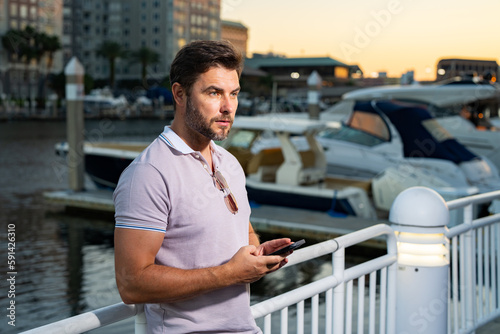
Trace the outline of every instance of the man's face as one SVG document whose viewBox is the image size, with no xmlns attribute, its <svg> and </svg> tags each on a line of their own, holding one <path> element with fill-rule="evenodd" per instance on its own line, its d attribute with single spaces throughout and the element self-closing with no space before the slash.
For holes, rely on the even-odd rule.
<svg viewBox="0 0 500 334">
<path fill-rule="evenodd" d="M 186 124 L 193 130 L 208 138 L 218 141 L 226 139 L 230 130 L 238 104 L 237 96 L 240 90 L 238 74 L 235 70 L 230 70 L 220 67 L 213 67 L 209 70 L 201 75 L 192 87 L 191 92 L 186 101 Z"/>
</svg>

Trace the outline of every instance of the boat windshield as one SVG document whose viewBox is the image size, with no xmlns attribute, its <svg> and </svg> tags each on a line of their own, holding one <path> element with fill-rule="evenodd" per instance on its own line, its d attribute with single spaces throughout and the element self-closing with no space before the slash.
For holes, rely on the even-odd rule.
<svg viewBox="0 0 500 334">
<path fill-rule="evenodd" d="M 237 147 L 247 149 L 249 149 L 251 145 L 256 138 L 257 136 L 257 132 L 249 130 L 238 130 L 232 138 L 231 142 L 231 146 L 233 147 Z"/>
<path fill-rule="evenodd" d="M 340 140 L 354 143 L 371 147 L 390 141 L 390 133 L 387 125 L 378 114 L 361 111 L 354 111 L 351 115 L 348 121 L 339 128 L 330 128 L 320 133 L 318 137 L 323 138 Z"/>
<path fill-rule="evenodd" d="M 390 132 L 386 124 L 378 114 L 363 112 L 365 111 L 354 111 L 351 116 L 346 125 L 354 129 L 356 129 L 376 137 L 384 141 L 390 141 Z"/>
<path fill-rule="evenodd" d="M 329 128 L 319 133 L 318 136 L 320 138 L 332 139 L 344 141 L 362 145 L 370 147 L 378 145 L 386 142 L 380 138 L 343 124 L 340 128 Z"/>
</svg>

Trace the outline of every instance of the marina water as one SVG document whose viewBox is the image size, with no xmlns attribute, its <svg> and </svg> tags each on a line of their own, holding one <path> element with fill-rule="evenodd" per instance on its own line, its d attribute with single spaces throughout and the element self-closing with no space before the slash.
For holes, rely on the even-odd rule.
<svg viewBox="0 0 500 334">
<path fill-rule="evenodd" d="M 0 254 L 3 261 L 0 286 L 0 307 L 2 311 L 1 333 L 17 333 L 88 311 L 120 302 L 114 278 L 113 237 L 114 221 L 111 213 L 94 215 L 80 212 L 66 212 L 62 206 L 46 203 L 43 198 L 43 192 L 68 189 L 65 160 L 55 154 L 54 145 L 66 139 L 66 126 L 64 121 L 27 121 L 0 122 L 0 225 L 1 245 Z M 156 138 L 168 121 L 162 120 L 86 120 L 85 140 L 95 141 L 105 140 L 150 141 Z M 252 285 L 252 303 L 256 302 L 265 297 L 276 295 L 331 272 L 330 260 L 322 260 L 316 263 L 310 263 L 297 267 L 295 274 L 283 276 L 278 272 Z M 8 281 L 8 229 L 15 226 L 15 285 Z M 116 324 L 92 331 L 92 333 L 122 333 L 132 331 L 133 318 Z M 12 320 L 7 317 L 12 300 L 15 302 L 15 327 L 7 324 Z M 86 187 L 92 188 L 90 181 L 86 180 Z M 264 236 L 264 240 L 281 236 Z"/>
</svg>

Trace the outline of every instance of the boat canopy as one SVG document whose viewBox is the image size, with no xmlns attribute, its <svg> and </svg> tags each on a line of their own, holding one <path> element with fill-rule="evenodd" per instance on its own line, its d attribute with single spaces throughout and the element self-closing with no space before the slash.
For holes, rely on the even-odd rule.
<svg viewBox="0 0 500 334">
<path fill-rule="evenodd" d="M 364 101 L 355 103 L 354 110 L 375 114 L 382 114 L 386 116 L 394 126 L 400 135 L 403 144 L 404 156 L 411 158 L 434 158 L 448 160 L 458 164 L 478 158 L 478 157 L 461 144 L 444 129 L 429 112 L 425 106 L 395 101 Z"/>
<path fill-rule="evenodd" d="M 317 120 L 281 117 L 277 115 L 272 115 L 268 116 L 239 116 L 234 119 L 234 127 L 236 128 L 248 130 L 259 130 L 264 131 L 268 130 L 279 133 L 280 132 L 285 132 L 294 135 L 301 135 L 309 133 L 316 133 L 327 128 L 327 126 L 324 122 Z"/>
</svg>

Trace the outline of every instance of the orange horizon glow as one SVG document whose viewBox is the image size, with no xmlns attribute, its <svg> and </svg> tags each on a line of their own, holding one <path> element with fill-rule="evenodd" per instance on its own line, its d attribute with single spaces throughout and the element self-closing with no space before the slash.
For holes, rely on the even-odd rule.
<svg viewBox="0 0 500 334">
<path fill-rule="evenodd" d="M 418 1 L 406 0 L 367 0 L 349 1 L 310 0 L 306 2 L 297 0 L 274 0 L 270 1 L 258 0 L 222 0 L 221 18 L 240 22 L 249 28 L 248 53 L 270 53 L 283 54 L 289 57 L 320 57 L 328 56 L 349 65 L 357 65 L 363 70 L 365 77 L 370 77 L 371 73 L 386 72 L 389 77 L 399 77 L 408 71 L 414 71 L 416 81 L 434 80 L 436 76 L 436 66 L 440 59 L 449 58 L 492 60 L 497 61 L 500 54 L 500 45 L 497 41 L 496 13 L 500 13 L 500 2 L 496 0 L 478 0 L 473 2 L 462 0 L 422 0 Z"/>
</svg>

